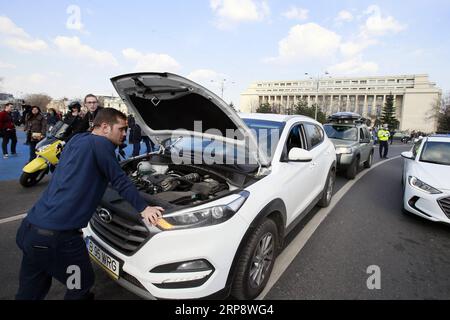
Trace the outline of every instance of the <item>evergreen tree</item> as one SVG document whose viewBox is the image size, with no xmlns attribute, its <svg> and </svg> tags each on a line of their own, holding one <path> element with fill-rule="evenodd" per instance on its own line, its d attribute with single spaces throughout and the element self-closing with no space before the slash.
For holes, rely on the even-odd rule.
<svg viewBox="0 0 450 320">
<path fill-rule="evenodd" d="M 263 103 L 265 104 L 261 104 L 257 109 L 256 112 L 259 113 L 272 113 L 272 109 L 270 104 L 268 103 Z"/>
<path fill-rule="evenodd" d="M 394 99 L 393 95 L 389 95 L 387 96 L 386 97 L 386 101 L 384 107 L 382 111 L 381 122 L 384 124 L 388 124 L 389 130 L 392 130 L 397 128 L 399 122 L 398 121 L 395 116 L 396 111 L 394 105 L 393 101 Z"/>
<path fill-rule="evenodd" d="M 303 101 L 299 101 L 295 106 L 294 104 L 294 114 L 302 115 L 307 116 L 314 119 L 315 115 L 315 110 L 316 106 L 314 103 L 310 108 L 307 104 L 307 102 L 302 100 Z M 317 117 L 317 121 L 321 123 L 325 123 L 326 121 L 326 116 L 318 107 Z"/>
</svg>

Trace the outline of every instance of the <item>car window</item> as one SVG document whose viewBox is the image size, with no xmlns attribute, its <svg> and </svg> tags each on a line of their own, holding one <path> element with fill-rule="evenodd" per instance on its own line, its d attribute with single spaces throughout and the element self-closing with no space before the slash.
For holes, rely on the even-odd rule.
<svg viewBox="0 0 450 320">
<path fill-rule="evenodd" d="M 417 154 L 421 144 L 422 144 L 422 139 L 418 140 L 418 141 L 414 143 L 412 152 L 413 152 L 414 157 L 416 157 Z"/>
<path fill-rule="evenodd" d="M 371 138 L 370 134 L 367 127 L 363 127 L 364 135 L 365 139 L 366 139 L 370 140 Z"/>
<path fill-rule="evenodd" d="M 423 148 L 420 159 L 421 162 L 425 162 L 450 166 L 450 143 L 448 142 L 427 141 L 424 145 Z"/>
<path fill-rule="evenodd" d="M 360 134 L 359 139 L 362 140 L 360 139 L 365 139 L 364 132 L 362 128 L 360 128 L 359 131 Z"/>
<path fill-rule="evenodd" d="M 319 144 L 324 140 L 324 134 L 322 129 L 318 126 L 314 124 L 306 123 L 304 125 L 306 135 L 309 143 L 309 147 L 308 150 L 310 150 Z"/>
<path fill-rule="evenodd" d="M 298 148 L 307 149 L 307 148 L 304 143 L 301 134 L 302 134 L 301 129 L 301 125 L 295 125 L 291 130 L 288 137 L 287 142 L 286 140 L 287 154 L 288 154 L 291 149 L 295 147 Z"/>
</svg>

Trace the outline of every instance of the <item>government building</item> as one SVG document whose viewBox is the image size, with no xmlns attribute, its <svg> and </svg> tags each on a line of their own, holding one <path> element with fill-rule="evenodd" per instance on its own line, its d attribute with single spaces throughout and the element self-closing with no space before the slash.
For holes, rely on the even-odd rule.
<svg viewBox="0 0 450 320">
<path fill-rule="evenodd" d="M 396 118 L 400 121 L 399 130 L 417 130 L 429 133 L 436 131 L 437 123 L 429 118 L 432 107 L 441 97 L 442 93 L 435 83 L 429 81 L 428 75 L 424 74 L 416 75 L 402 75 L 394 76 L 323 78 L 316 80 L 268 81 L 259 81 L 252 83 L 246 91 L 241 93 L 240 112 L 255 112 L 261 104 L 268 103 L 279 113 L 292 113 L 293 105 L 303 100 L 310 106 L 317 104 L 326 115 L 341 111 L 355 112 L 374 121 L 381 116 L 386 97 L 390 95 L 394 96 L 394 105 L 396 109 Z"/>
</svg>

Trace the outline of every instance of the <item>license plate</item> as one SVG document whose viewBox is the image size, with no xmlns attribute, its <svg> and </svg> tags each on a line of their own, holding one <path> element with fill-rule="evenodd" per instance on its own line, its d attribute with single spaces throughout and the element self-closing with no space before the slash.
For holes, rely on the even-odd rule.
<svg viewBox="0 0 450 320">
<path fill-rule="evenodd" d="M 92 259 L 98 264 L 113 278 L 117 280 L 120 274 L 120 266 L 121 264 L 119 260 L 115 258 L 98 245 L 90 238 L 86 238 L 86 243 L 88 251 Z"/>
</svg>

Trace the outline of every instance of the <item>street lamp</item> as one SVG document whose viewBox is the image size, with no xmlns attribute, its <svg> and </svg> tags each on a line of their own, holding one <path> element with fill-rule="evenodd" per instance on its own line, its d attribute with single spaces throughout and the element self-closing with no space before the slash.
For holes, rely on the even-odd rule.
<svg viewBox="0 0 450 320">
<path fill-rule="evenodd" d="M 223 99 L 225 85 L 225 81 L 226 83 L 227 79 L 222 79 L 220 80 L 209 80 L 214 83 L 220 82 L 218 83 L 220 83 L 221 93 L 221 98 Z M 235 82 L 230 82 L 230 84 L 235 84 Z"/>
<path fill-rule="evenodd" d="M 319 73 L 315 79 L 316 83 L 317 81 L 316 88 L 317 96 L 317 100 L 315 104 L 315 120 L 317 121 L 318 106 L 319 94 L 319 87 L 320 81 L 325 77 L 323 76 L 329 75 L 329 74 L 326 70 L 321 78 L 320 73 Z M 305 73 L 305 75 L 309 75 L 309 73 Z M 313 77 L 311 77 L 309 78 L 314 80 Z"/>
</svg>

